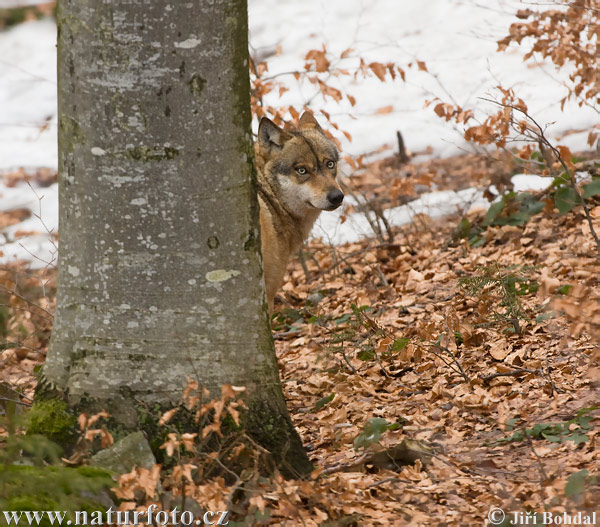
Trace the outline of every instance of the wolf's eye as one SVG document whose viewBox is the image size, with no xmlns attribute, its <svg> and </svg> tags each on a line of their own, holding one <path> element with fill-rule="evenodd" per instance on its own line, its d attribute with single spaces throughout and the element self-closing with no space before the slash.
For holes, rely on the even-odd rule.
<svg viewBox="0 0 600 527">
<path fill-rule="evenodd" d="M 299 168 L 296 168 L 297 173 L 301 175 L 305 175 L 307 172 L 306 168 L 302 167 L 297 167 Z"/>
<path fill-rule="evenodd" d="M 335 166 L 335 162 L 330 160 L 330 161 L 325 162 L 328 169 L 333 169 Z"/>
</svg>

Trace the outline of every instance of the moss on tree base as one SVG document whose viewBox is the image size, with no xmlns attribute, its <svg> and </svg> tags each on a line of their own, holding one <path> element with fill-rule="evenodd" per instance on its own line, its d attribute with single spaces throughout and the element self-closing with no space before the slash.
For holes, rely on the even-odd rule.
<svg viewBox="0 0 600 527">
<path fill-rule="evenodd" d="M 305 476 L 311 473 L 314 468 L 310 462 L 302 445 L 301 440 L 292 423 L 287 413 L 277 408 L 275 404 L 262 400 L 257 400 L 249 405 L 249 409 L 244 415 L 244 427 L 248 436 L 271 453 L 275 464 L 286 478 L 295 478 Z"/>
<path fill-rule="evenodd" d="M 98 399 L 87 396 L 75 401 L 65 402 L 66 397 L 58 391 L 41 388 L 45 383 L 41 382 L 36 397 L 30 431 L 42 435 L 66 447 L 64 455 L 69 456 L 78 436 L 77 418 L 82 412 L 90 416 L 105 410 L 110 417 L 101 421 L 116 442 L 137 431 L 142 431 L 158 463 L 168 467 L 174 465 L 174 459 L 167 456 L 165 449 L 160 447 L 168 440 L 169 434 L 174 432 L 178 434 L 195 433 L 201 438 L 203 427 L 212 421 L 208 414 L 204 420 L 196 421 L 196 409 L 191 410 L 185 406 L 162 403 L 147 404 L 136 400 L 135 395 L 124 389 L 117 398 L 108 400 Z M 250 394 L 244 400 L 248 408 L 241 412 L 239 427 L 227 412 L 222 417 L 220 427 L 223 437 L 214 434 L 204 445 L 207 451 L 217 452 L 224 446 L 238 440 L 248 443 L 244 436 L 251 440 L 247 446 L 251 449 L 258 446 L 266 451 L 261 457 L 260 472 L 267 475 L 276 468 L 287 478 L 295 478 L 308 475 L 313 469 L 286 409 L 279 406 L 275 393 Z M 177 411 L 166 425 L 159 424 L 162 415 L 176 406 Z M 91 445 L 90 456 L 102 450 L 99 438 Z"/>
<path fill-rule="evenodd" d="M 27 414 L 26 423 L 27 433 L 41 435 L 65 448 L 73 443 L 77 434 L 76 426 L 77 422 L 75 415 L 69 410 L 66 402 L 60 399 L 57 398 L 53 399 L 36 399 L 33 405 Z"/>
</svg>

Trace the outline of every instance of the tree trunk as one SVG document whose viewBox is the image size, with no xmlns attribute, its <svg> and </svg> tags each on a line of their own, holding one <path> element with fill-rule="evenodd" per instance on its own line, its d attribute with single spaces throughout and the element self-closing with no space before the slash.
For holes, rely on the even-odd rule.
<svg viewBox="0 0 600 527">
<path fill-rule="evenodd" d="M 177 404 L 189 377 L 216 394 L 223 383 L 247 386 L 247 424 L 250 434 L 293 472 L 306 472 L 311 467 L 289 418 L 282 393 L 267 315 L 262 275 L 250 121 L 246 0 L 201 0 L 194 2 L 60 0 L 58 14 L 58 76 L 60 220 L 59 286 L 53 335 L 42 381 L 69 394 L 71 403 L 107 402 L 119 421 L 134 429 L 137 403 Z"/>
</svg>

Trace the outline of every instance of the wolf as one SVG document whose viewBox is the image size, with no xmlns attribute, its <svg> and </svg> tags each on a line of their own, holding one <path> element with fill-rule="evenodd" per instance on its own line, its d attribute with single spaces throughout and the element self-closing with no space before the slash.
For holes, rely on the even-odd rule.
<svg viewBox="0 0 600 527">
<path fill-rule="evenodd" d="M 335 143 L 327 137 L 312 113 L 305 111 L 301 117 L 296 129 L 284 130 L 265 117 L 260 120 L 255 151 L 260 216 L 261 244 L 266 291 L 269 313 L 273 313 L 274 297 L 281 285 L 289 260 L 308 236 L 314 223 L 322 211 L 333 211 L 343 203 L 344 195 L 337 181 L 337 172 L 339 153 Z"/>
</svg>

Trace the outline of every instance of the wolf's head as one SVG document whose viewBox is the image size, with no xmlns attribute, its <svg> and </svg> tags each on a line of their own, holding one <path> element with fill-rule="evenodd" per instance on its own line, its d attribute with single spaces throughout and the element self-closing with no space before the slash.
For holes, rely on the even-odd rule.
<svg viewBox="0 0 600 527">
<path fill-rule="evenodd" d="M 306 112 L 301 116 L 297 130 L 283 130 L 266 118 L 261 119 L 258 132 L 257 162 L 265 177 L 269 178 L 285 207 L 298 216 L 303 216 L 314 210 L 333 210 L 341 206 L 344 196 L 336 180 L 339 155 L 335 144 L 324 133 L 312 113 Z"/>
</svg>

